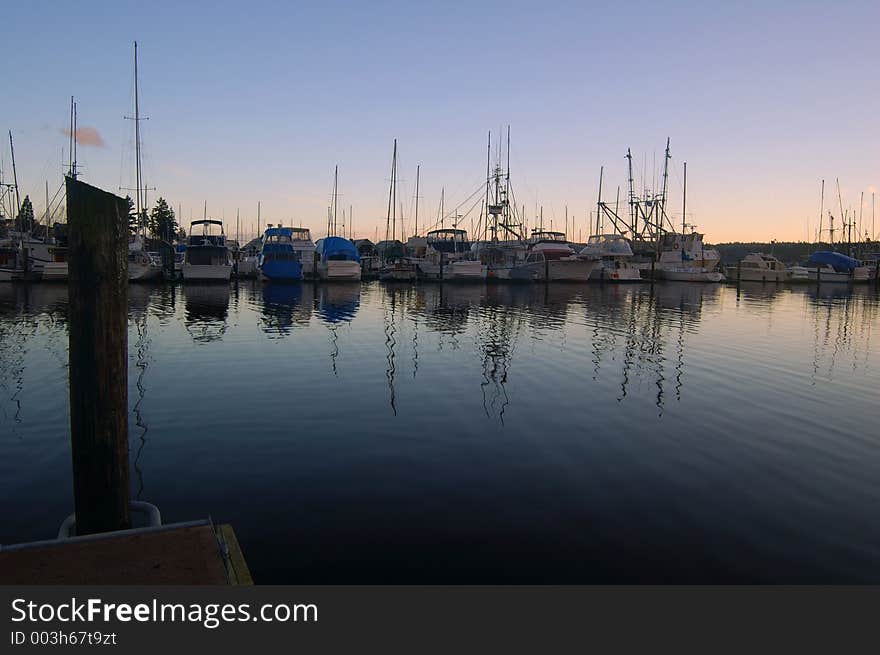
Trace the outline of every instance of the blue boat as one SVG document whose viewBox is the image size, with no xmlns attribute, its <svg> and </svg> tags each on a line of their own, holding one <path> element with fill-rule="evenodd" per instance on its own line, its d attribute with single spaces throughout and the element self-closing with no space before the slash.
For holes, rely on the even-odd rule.
<svg viewBox="0 0 880 655">
<path fill-rule="evenodd" d="M 258 265 L 262 279 L 272 281 L 294 281 L 301 280 L 303 276 L 303 270 L 300 253 L 294 249 L 293 240 L 293 229 L 282 227 L 268 227 L 263 235 L 262 244 Z"/>
</svg>

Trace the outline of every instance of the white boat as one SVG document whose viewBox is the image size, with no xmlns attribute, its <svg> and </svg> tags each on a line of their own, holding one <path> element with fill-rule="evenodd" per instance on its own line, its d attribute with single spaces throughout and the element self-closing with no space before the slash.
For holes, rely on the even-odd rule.
<svg viewBox="0 0 880 655">
<path fill-rule="evenodd" d="M 130 282 L 141 282 L 155 280 L 159 279 L 162 274 L 162 268 L 161 261 L 157 261 L 156 257 L 146 250 L 143 236 L 139 234 L 129 236 L 128 265 L 128 278 Z"/>
<path fill-rule="evenodd" d="M 584 248 L 579 252 L 579 256 L 591 259 L 598 259 L 600 263 L 591 273 L 589 280 L 617 282 L 637 282 L 642 280 L 640 270 L 632 264 L 633 252 L 629 243 L 623 235 L 615 234 L 591 235 Z"/>
<path fill-rule="evenodd" d="M 535 279 L 541 281 L 573 281 L 586 282 L 592 273 L 599 265 L 599 260 L 578 256 L 569 244 L 564 233 L 560 232 L 544 231 L 537 229 L 533 231 L 524 267 L 535 273 Z"/>
<path fill-rule="evenodd" d="M 302 264 L 303 274 L 303 279 L 308 280 L 313 279 L 317 276 L 315 255 L 316 247 L 308 228 L 298 227 L 292 227 L 291 242 L 294 250 L 298 254 L 299 260 Z"/>
<path fill-rule="evenodd" d="M 316 244 L 317 268 L 319 278 L 328 281 L 359 281 L 361 277 L 361 267 L 358 252 L 352 241 L 342 237 L 331 236 L 319 240 Z"/>
<path fill-rule="evenodd" d="M 478 260 L 470 260 L 471 248 L 466 231 L 458 228 L 443 228 L 427 232 L 425 258 L 416 261 L 419 275 L 422 279 L 449 281 L 478 281 L 485 280 L 487 276 L 487 266 Z"/>
<path fill-rule="evenodd" d="M 706 269 L 701 267 L 681 266 L 678 267 L 668 266 L 656 271 L 661 279 L 673 281 L 716 283 L 724 281 L 725 277 L 722 273 Z"/>
<path fill-rule="evenodd" d="M 773 282 L 778 283 L 786 281 L 789 276 L 785 266 L 779 259 L 772 255 L 761 253 L 750 253 L 743 258 L 737 266 L 727 266 L 725 272 L 728 279 L 747 282 Z"/>
<path fill-rule="evenodd" d="M 226 244 L 226 238 L 221 221 L 210 219 L 202 219 L 191 223 L 182 271 L 184 281 L 206 281 L 229 282 L 233 267 L 231 254 Z M 197 235 L 195 227 L 201 227 L 201 233 Z M 215 227 L 219 227 L 219 235 L 216 231 Z"/>
<path fill-rule="evenodd" d="M 533 281 L 537 279 L 537 272 L 524 264 L 528 254 L 528 248 L 526 244 L 519 241 L 510 241 L 506 242 L 497 241 L 476 243 L 473 247 L 480 260 L 487 266 L 487 279 L 503 281 Z"/>
</svg>

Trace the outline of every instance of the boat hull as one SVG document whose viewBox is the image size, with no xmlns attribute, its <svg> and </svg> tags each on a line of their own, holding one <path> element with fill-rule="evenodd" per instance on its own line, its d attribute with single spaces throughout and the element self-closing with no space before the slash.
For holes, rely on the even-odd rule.
<svg viewBox="0 0 880 655">
<path fill-rule="evenodd" d="M 725 272 L 728 279 L 734 281 L 738 280 L 744 282 L 771 282 L 778 283 L 785 282 L 789 277 L 786 271 L 751 269 L 740 268 L 739 271 L 736 266 L 726 267 Z"/>
<path fill-rule="evenodd" d="M 43 281 L 51 281 L 64 282 L 68 280 L 68 262 L 48 262 L 44 264 L 42 277 Z"/>
<path fill-rule="evenodd" d="M 639 282 L 643 281 L 640 270 L 634 267 L 625 267 L 617 268 L 602 266 L 598 266 L 590 274 L 590 281 L 611 282 Z"/>
<path fill-rule="evenodd" d="M 283 260 L 273 261 L 264 261 L 260 269 L 261 279 L 268 281 L 298 281 L 303 279 L 303 268 L 301 263 L 296 261 L 287 261 Z"/>
<path fill-rule="evenodd" d="M 353 261 L 341 261 L 332 260 L 318 263 L 318 271 L 320 279 L 327 281 L 359 281 L 361 278 L 361 270 L 359 262 Z"/>
<path fill-rule="evenodd" d="M 227 282 L 231 279 L 232 265 L 215 265 L 211 264 L 201 265 L 194 265 L 185 263 L 182 270 L 184 281 L 213 282 Z"/>
<path fill-rule="evenodd" d="M 128 278 L 130 282 L 144 282 L 159 279 L 162 273 L 162 269 L 156 266 L 137 263 L 129 262 L 128 267 Z"/>
<path fill-rule="evenodd" d="M 593 270 L 597 268 L 599 262 L 579 259 L 558 259 L 541 262 L 532 262 L 524 265 L 524 267 L 534 272 L 538 281 L 551 281 L 584 282 L 588 281 Z"/>
</svg>

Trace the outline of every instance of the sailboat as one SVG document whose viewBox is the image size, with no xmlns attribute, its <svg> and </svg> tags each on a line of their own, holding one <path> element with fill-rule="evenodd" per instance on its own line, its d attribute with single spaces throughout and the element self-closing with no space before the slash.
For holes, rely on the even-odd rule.
<svg viewBox="0 0 880 655">
<path fill-rule="evenodd" d="M 687 182 L 687 165 L 684 161 L 683 190 L 682 230 L 680 235 L 672 233 L 664 234 L 661 243 L 672 242 L 673 246 L 671 255 L 666 249 L 662 249 L 658 264 L 657 275 L 662 279 L 673 281 L 702 282 L 717 283 L 725 280 L 724 274 L 715 270 L 720 257 L 714 256 L 708 260 L 703 250 L 702 235 L 695 232 L 685 234 L 686 228 L 685 217 Z M 698 259 L 695 253 L 698 238 L 700 254 Z"/>
<path fill-rule="evenodd" d="M 397 208 L 397 142 L 395 138 L 394 142 L 389 195 L 388 212 L 386 218 L 386 241 L 382 250 L 385 260 L 379 272 L 379 279 L 385 281 L 398 281 L 403 282 L 416 280 L 416 268 L 411 259 L 407 256 L 402 243 L 396 240 Z M 418 168 L 417 170 L 416 205 L 416 225 L 417 227 L 418 195 Z M 389 225 L 391 229 L 390 240 L 388 234 Z"/>
<path fill-rule="evenodd" d="M 142 161 L 140 147 L 141 143 L 139 126 L 141 119 L 139 112 L 138 77 L 138 48 L 135 40 L 134 47 L 134 114 L 136 162 L 136 171 L 135 206 L 137 218 L 137 231 L 129 236 L 128 253 L 128 280 L 137 282 L 154 280 L 160 277 L 162 273 L 162 265 L 156 256 L 148 251 L 146 247 L 146 189 L 142 182 Z"/>
<path fill-rule="evenodd" d="M 315 245 L 315 252 L 317 256 L 316 268 L 320 279 L 330 281 L 361 281 L 361 271 L 360 258 L 357 250 L 352 241 L 346 238 L 332 235 L 336 232 L 336 225 L 338 198 L 338 165 L 334 173 L 334 183 L 331 206 L 328 210 L 328 236 L 317 241 Z"/>
</svg>

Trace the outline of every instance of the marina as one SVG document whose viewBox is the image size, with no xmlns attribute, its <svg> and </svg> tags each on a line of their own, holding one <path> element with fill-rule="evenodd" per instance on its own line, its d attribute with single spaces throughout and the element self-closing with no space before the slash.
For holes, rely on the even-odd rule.
<svg viewBox="0 0 880 655">
<path fill-rule="evenodd" d="M 851 167 L 852 151 L 819 157 L 805 133 L 789 142 L 812 150 L 796 167 L 782 165 L 766 134 L 737 144 L 742 111 L 694 135 L 687 93 L 655 103 L 663 121 L 626 113 L 645 104 L 620 84 L 607 103 L 577 96 L 595 86 L 580 66 L 543 93 L 504 98 L 511 81 L 500 67 L 471 85 L 485 93 L 491 110 L 477 114 L 450 92 L 428 104 L 445 108 L 425 121 L 411 79 L 402 84 L 335 59 L 364 44 L 356 40 L 321 60 L 329 70 L 307 83 L 309 68 L 275 56 L 270 74 L 223 59 L 234 50 L 243 61 L 287 39 L 241 48 L 198 49 L 215 70 L 247 72 L 253 88 L 212 87 L 203 69 L 177 72 L 191 54 L 130 42 L 101 54 L 101 89 L 71 70 L 70 85 L 85 96 L 45 96 L 32 117 L 14 106 L 0 164 L 0 582 L 59 584 L 708 584 L 876 583 L 880 577 L 880 445 L 875 431 L 880 371 L 875 334 L 880 326 L 880 254 L 872 177 Z M 833 201 L 819 176 L 839 171 Z M 306 38 L 300 62 L 326 46 Z M 585 104 L 606 117 L 582 119 Z M 554 101 L 562 88 L 578 102 Z M 726 113 L 714 100 L 706 115 Z M 341 84 L 335 74 L 358 70 Z M 571 65 L 563 56 L 549 70 Z"/>
</svg>

